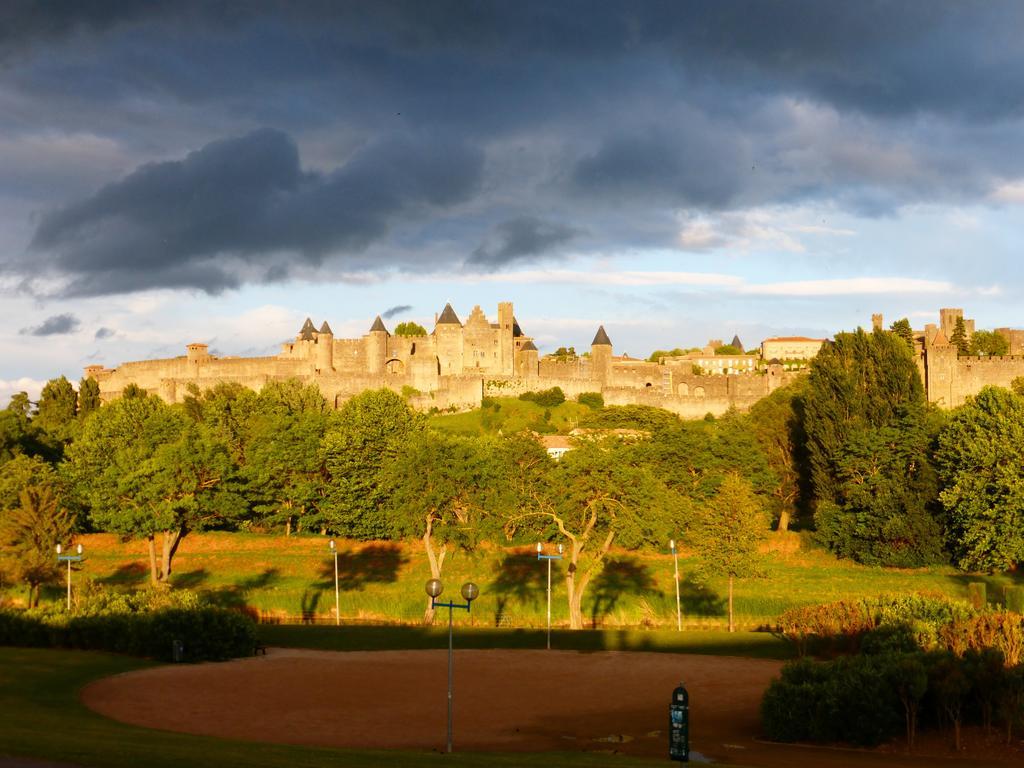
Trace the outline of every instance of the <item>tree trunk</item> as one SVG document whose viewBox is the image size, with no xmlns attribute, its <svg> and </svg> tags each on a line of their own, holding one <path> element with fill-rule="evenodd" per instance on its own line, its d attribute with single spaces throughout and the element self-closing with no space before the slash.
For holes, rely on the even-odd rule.
<svg viewBox="0 0 1024 768">
<path fill-rule="evenodd" d="M 733 587 L 734 577 L 729 574 L 728 591 L 728 630 L 730 633 L 735 632 L 733 606 Z"/>
<path fill-rule="evenodd" d="M 610 549 L 614 538 L 614 532 L 609 532 L 596 553 L 588 571 L 582 572 L 579 568 L 579 558 L 586 544 L 586 539 L 581 542 L 575 538 L 571 538 L 572 545 L 570 559 L 565 578 L 569 606 L 570 622 L 570 629 L 583 629 L 582 606 L 583 597 L 590 580 L 599 572 L 604 558 Z"/>
<path fill-rule="evenodd" d="M 150 565 L 151 584 L 155 586 L 159 583 L 160 579 L 156 556 L 155 541 L 155 535 L 150 533 L 147 537 L 147 542 L 149 555 Z"/>
<path fill-rule="evenodd" d="M 777 527 L 777 532 L 787 532 L 790 522 L 790 512 L 786 509 L 780 510 L 780 515 Z"/>
<path fill-rule="evenodd" d="M 444 543 L 436 554 L 433 549 L 432 543 L 433 513 L 427 515 L 425 520 L 426 524 L 425 531 L 422 541 L 426 552 L 431 573 L 431 578 L 440 580 L 444 561 L 448 549 Z M 427 626 L 433 623 L 435 611 L 432 605 L 433 601 L 428 595 L 423 621 Z"/>
<path fill-rule="evenodd" d="M 174 530 L 165 530 L 163 536 L 163 543 L 160 581 L 168 584 L 172 571 L 172 561 L 181 540 L 186 532 L 184 528 L 179 528 Z"/>
<path fill-rule="evenodd" d="M 292 517 L 289 515 L 286 519 L 286 537 L 290 537 L 291 533 L 292 523 Z"/>
</svg>

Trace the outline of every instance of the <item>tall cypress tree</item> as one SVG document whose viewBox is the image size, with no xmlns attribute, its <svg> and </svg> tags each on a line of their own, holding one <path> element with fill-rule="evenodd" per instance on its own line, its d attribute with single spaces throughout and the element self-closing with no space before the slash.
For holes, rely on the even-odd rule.
<svg viewBox="0 0 1024 768">
<path fill-rule="evenodd" d="M 970 354 L 970 347 L 967 337 L 965 324 L 962 316 L 957 317 L 952 336 L 949 341 L 957 348 L 958 356 L 966 356 Z"/>
</svg>

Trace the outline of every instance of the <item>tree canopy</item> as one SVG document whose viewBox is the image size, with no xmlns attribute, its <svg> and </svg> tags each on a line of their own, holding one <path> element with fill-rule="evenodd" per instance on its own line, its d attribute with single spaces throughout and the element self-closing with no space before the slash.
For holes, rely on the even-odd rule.
<svg viewBox="0 0 1024 768">
<path fill-rule="evenodd" d="M 397 324 L 394 331 L 394 335 L 399 336 L 407 337 L 424 336 L 428 335 L 426 330 L 423 326 L 411 321 L 406 321 Z"/>
</svg>

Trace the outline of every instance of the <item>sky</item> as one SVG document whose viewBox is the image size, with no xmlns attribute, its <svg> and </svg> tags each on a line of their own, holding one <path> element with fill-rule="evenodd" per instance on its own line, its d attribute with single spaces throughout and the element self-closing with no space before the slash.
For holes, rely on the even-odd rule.
<svg viewBox="0 0 1024 768">
<path fill-rule="evenodd" d="M 0 6 L 0 402 L 62 374 L 77 382 L 84 366 L 183 354 L 185 343 L 206 342 L 217 355 L 267 355 L 296 334 L 307 315 L 344 338 L 366 334 L 375 316 L 427 325 L 448 301 L 462 318 L 477 304 L 494 320 L 498 301 L 513 301 L 520 325 L 544 353 L 564 345 L 585 348 L 603 323 L 617 352 L 646 357 L 652 350 L 739 338 L 749 347 L 774 334 L 824 337 L 869 324 L 872 312 L 923 327 L 945 306 L 959 306 L 983 328 L 1024 326 L 1022 248 L 1024 228 L 1024 3 L 995 0 L 807 1 L 705 0 L 663 2 L 410 0 L 406 2 L 164 2 L 11 0 Z"/>
</svg>

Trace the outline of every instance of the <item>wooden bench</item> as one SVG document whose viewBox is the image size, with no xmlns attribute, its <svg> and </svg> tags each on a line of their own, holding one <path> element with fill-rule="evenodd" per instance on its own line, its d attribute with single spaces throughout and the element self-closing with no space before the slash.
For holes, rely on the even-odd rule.
<svg viewBox="0 0 1024 768">
<path fill-rule="evenodd" d="M 256 641 L 254 647 L 253 655 L 266 655 L 267 651 L 267 647 L 259 641 Z"/>
</svg>

